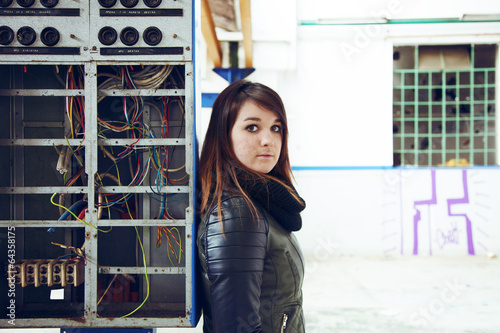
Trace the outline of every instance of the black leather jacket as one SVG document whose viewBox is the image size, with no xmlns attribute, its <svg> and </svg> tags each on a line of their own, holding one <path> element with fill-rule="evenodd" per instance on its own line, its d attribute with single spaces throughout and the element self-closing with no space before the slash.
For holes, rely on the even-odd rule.
<svg viewBox="0 0 500 333">
<path fill-rule="evenodd" d="M 204 321 L 204 332 L 230 333 L 235 332 L 289 332 L 300 333 L 305 331 L 302 307 L 302 284 L 304 272 L 304 260 L 295 236 L 281 227 L 272 217 L 257 204 L 258 214 L 254 217 L 242 197 L 225 195 L 222 202 L 223 223 L 218 219 L 217 206 L 212 207 L 203 217 L 198 229 L 197 244 L 201 267 L 204 299 L 203 303 Z"/>
</svg>

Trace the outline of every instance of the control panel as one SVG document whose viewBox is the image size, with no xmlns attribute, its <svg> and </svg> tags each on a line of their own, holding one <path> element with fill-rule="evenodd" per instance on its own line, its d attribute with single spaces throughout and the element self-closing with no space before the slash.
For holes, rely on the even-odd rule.
<svg viewBox="0 0 500 333">
<path fill-rule="evenodd" d="M 88 57 L 89 25 L 89 17 L 88 6 L 85 2 L 73 1 L 43 0 L 0 0 L 0 54 L 3 60 L 19 61 L 20 57 L 32 60 L 52 60 L 56 57 L 71 60 L 80 60 Z"/>
<path fill-rule="evenodd" d="M 7 60 L 19 61 L 20 54 L 24 59 L 52 61 L 58 59 L 65 61 L 112 60 L 149 60 L 190 61 L 192 57 L 192 2 L 184 0 L 97 0 L 87 1 L 31 0 L 0 0 L 0 55 Z"/>
</svg>

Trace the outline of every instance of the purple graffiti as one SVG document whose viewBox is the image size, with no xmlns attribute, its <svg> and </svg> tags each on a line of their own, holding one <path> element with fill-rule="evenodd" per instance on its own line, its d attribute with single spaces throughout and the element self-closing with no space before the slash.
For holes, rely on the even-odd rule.
<svg viewBox="0 0 500 333">
<path fill-rule="evenodd" d="M 415 201 L 414 203 L 414 207 L 416 211 L 416 213 L 414 216 L 414 243 L 413 254 L 416 255 L 418 254 L 418 224 L 421 219 L 421 213 L 417 206 L 422 205 L 428 205 L 437 204 L 436 187 L 436 172 L 435 170 L 431 170 L 432 188 L 432 198 L 428 200 Z"/>
<path fill-rule="evenodd" d="M 462 170 L 462 178 L 464 193 L 464 197 L 457 199 L 447 199 L 448 210 L 448 214 L 450 217 L 455 216 L 461 216 L 465 218 L 466 222 L 467 237 L 468 247 L 468 251 L 469 255 L 475 255 L 472 233 L 472 225 L 471 221 L 466 214 L 461 214 L 459 213 L 455 214 L 451 212 L 451 206 L 455 204 L 465 204 L 469 203 L 468 189 L 467 176 L 467 170 Z"/>
<path fill-rule="evenodd" d="M 458 227 L 456 223 L 452 223 L 452 229 L 445 231 L 439 229 L 438 228 L 436 236 L 438 245 L 442 250 L 447 244 L 454 244 L 458 245 L 459 243 L 459 232 Z"/>
</svg>

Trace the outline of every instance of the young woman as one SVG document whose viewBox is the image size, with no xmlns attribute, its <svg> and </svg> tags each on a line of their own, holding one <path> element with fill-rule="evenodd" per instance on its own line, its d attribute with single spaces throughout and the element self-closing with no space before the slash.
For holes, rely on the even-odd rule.
<svg viewBox="0 0 500 333">
<path fill-rule="evenodd" d="M 197 242 L 202 274 L 203 292 L 204 332 L 230 333 L 235 332 L 304 332 L 304 321 L 302 307 L 302 284 L 304 272 L 304 260 L 296 239 L 292 232 L 300 229 L 302 225 L 300 213 L 305 207 L 305 202 L 298 195 L 291 183 L 291 173 L 287 145 L 287 122 L 283 103 L 277 93 L 264 85 L 241 80 L 232 84 L 223 91 L 215 101 L 199 164 L 199 177 L 201 184 L 201 207 L 202 218 L 198 230 Z"/>
</svg>

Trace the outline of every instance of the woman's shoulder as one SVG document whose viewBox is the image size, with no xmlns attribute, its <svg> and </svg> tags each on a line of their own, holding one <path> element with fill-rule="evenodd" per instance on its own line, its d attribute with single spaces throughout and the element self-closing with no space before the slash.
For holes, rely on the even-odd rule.
<svg viewBox="0 0 500 333">
<path fill-rule="evenodd" d="M 265 214 L 262 212 L 258 203 L 252 202 L 250 203 L 240 194 L 228 192 L 223 192 L 221 197 L 220 208 L 217 199 L 207 212 L 204 219 L 208 225 L 219 224 L 219 222 L 223 222 L 225 231 L 226 230 L 237 225 L 244 226 L 244 229 L 261 229 L 263 226 L 267 231 L 268 227 L 268 223 Z"/>
</svg>

